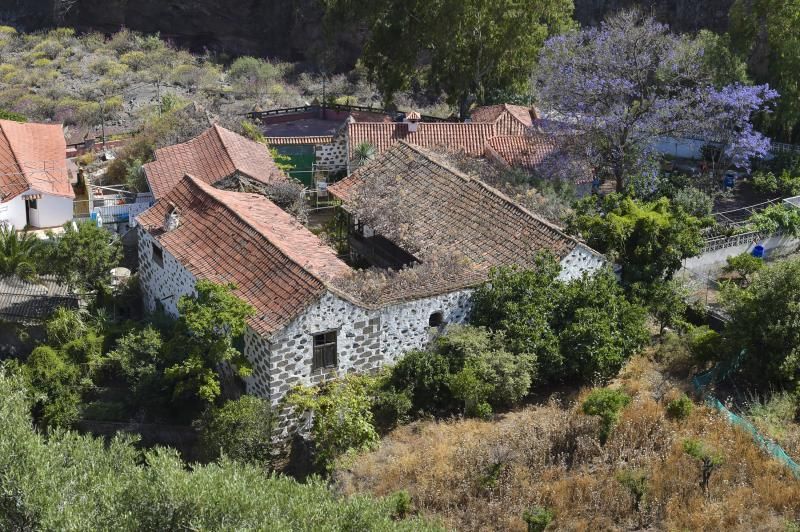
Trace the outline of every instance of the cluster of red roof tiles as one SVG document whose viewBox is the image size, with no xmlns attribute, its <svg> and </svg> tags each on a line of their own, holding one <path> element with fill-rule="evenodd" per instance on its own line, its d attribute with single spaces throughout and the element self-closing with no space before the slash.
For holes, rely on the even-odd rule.
<svg viewBox="0 0 800 532">
<path fill-rule="evenodd" d="M 257 309 L 257 315 L 250 319 L 250 325 L 256 332 L 269 334 L 287 323 L 323 293 L 327 283 L 338 276 L 349 275 L 352 269 L 337 257 L 333 250 L 291 216 L 262 195 L 217 190 L 201 179 L 187 175 L 150 209 L 138 217 L 139 223 L 157 239 L 162 246 L 196 277 L 217 282 L 233 282 L 237 286 L 235 293 Z M 180 222 L 177 228 L 165 233 L 163 228 L 167 210 L 173 206 L 178 209 Z"/>
<path fill-rule="evenodd" d="M 57 124 L 20 123 L 7 120 L 0 120 L 0 201 L 5 202 L 29 190 L 70 198 L 75 198 L 67 170 L 66 145 L 62 126 Z"/>
<path fill-rule="evenodd" d="M 166 195 L 187 173 L 206 183 L 212 184 L 237 172 L 266 184 L 286 178 L 285 174 L 276 166 L 266 146 L 241 136 L 218 125 L 214 125 L 195 138 L 187 142 L 155 150 L 155 161 L 145 164 L 144 169 L 151 190 L 157 199 Z"/>
</svg>

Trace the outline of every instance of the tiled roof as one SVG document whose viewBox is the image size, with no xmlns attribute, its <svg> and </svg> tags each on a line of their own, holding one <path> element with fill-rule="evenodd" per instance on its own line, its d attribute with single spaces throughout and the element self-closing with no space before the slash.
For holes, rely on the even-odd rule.
<svg viewBox="0 0 800 532">
<path fill-rule="evenodd" d="M 150 209 L 138 217 L 138 221 L 186 268 L 196 277 L 217 282 L 232 282 L 237 285 L 236 294 L 256 308 L 257 314 L 250 321 L 251 328 L 260 333 L 269 334 L 287 323 L 321 295 L 325 290 L 326 283 L 339 276 L 350 275 L 351 269 L 314 235 L 292 217 L 263 196 L 218 190 L 197 178 L 186 176 Z M 180 227 L 168 232 L 162 231 L 168 203 L 174 204 L 180 211 Z"/>
<path fill-rule="evenodd" d="M 429 151 L 405 142 L 401 142 L 355 172 L 349 177 L 329 187 L 329 191 L 344 202 L 346 208 L 352 208 L 357 195 L 357 188 L 367 182 L 393 176 L 392 193 L 372 201 L 387 201 L 385 212 L 394 212 L 400 205 L 406 218 L 412 220 L 410 234 L 406 239 L 423 252 L 462 254 L 485 274 L 490 267 L 504 265 L 531 266 L 536 251 L 549 250 L 561 259 L 579 244 L 576 240 L 568 236 L 555 226 L 534 215 L 495 189 L 450 167 Z M 380 206 L 371 205 L 372 211 L 381 211 Z"/>
<path fill-rule="evenodd" d="M 418 123 L 416 131 L 409 131 L 409 125 L 405 123 L 361 123 L 357 122 L 348 124 L 349 154 L 352 159 L 354 148 L 365 141 L 375 147 L 377 154 L 383 153 L 398 142 L 403 140 L 418 146 L 431 148 L 440 147 L 461 150 L 472 156 L 482 156 L 487 139 L 496 135 L 494 125 L 482 123 Z"/>
<path fill-rule="evenodd" d="M 218 125 L 214 125 L 195 138 L 187 142 L 156 150 L 155 161 L 145 164 L 144 168 L 151 190 L 156 198 L 164 197 L 187 173 L 206 183 L 212 184 L 237 172 L 264 183 L 268 183 L 286 178 L 273 161 L 266 146 L 241 136 Z"/>
<path fill-rule="evenodd" d="M 488 140 L 487 148 L 493 150 L 494 154 L 509 166 L 522 169 L 532 173 L 549 156 L 553 155 L 557 149 L 555 139 L 552 135 L 538 134 L 530 134 L 528 135 L 506 135 L 494 137 Z"/>
<path fill-rule="evenodd" d="M 266 137 L 266 142 L 271 146 L 300 145 L 309 145 L 328 144 L 332 142 L 334 136 L 298 136 L 296 137 Z"/>
<path fill-rule="evenodd" d="M 67 286 L 57 283 L 54 277 L 50 276 L 41 277 L 36 283 L 24 281 L 14 275 L 10 277 L 0 277 L 0 316 L 6 319 L 23 321 L 28 320 L 39 320 L 49 317 L 58 307 L 77 308 L 79 300 L 77 296 L 69 290 Z"/>
<path fill-rule="evenodd" d="M 473 122 L 484 123 L 493 123 L 497 121 L 504 112 L 508 112 L 516 120 L 526 127 L 532 127 L 535 120 L 539 118 L 537 108 L 508 104 L 495 105 L 479 107 L 473 110 L 470 115 Z"/>
<path fill-rule="evenodd" d="M 3 203 L 30 189 L 39 192 L 63 197 L 74 198 L 74 192 L 70 183 L 66 162 L 66 143 L 61 124 L 20 123 L 6 120 L 0 120 L 0 193 Z"/>
</svg>

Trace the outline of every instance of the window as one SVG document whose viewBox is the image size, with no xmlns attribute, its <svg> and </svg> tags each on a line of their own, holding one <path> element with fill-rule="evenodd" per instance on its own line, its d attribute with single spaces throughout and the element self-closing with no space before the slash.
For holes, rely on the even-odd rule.
<svg viewBox="0 0 800 532">
<path fill-rule="evenodd" d="M 431 314 L 429 318 L 429 327 L 440 327 L 444 322 L 443 313 L 438 311 Z"/>
<path fill-rule="evenodd" d="M 36 199 L 31 199 L 29 200 L 28 201 L 29 207 L 32 209 L 38 209 L 38 200 Z"/>
<path fill-rule="evenodd" d="M 323 333 L 317 334 L 313 336 L 313 352 L 312 371 L 318 369 L 335 367 L 337 364 L 337 331 L 330 331 Z"/>
<path fill-rule="evenodd" d="M 153 242 L 152 247 L 152 256 L 155 263 L 162 267 L 163 267 L 163 250 Z"/>
</svg>

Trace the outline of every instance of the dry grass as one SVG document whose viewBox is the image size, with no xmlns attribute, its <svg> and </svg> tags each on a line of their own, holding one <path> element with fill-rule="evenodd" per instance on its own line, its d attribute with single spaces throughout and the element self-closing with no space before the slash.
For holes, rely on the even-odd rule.
<svg viewBox="0 0 800 532">
<path fill-rule="evenodd" d="M 713 411 L 698 405 L 687 420 L 678 423 L 665 418 L 664 404 L 680 391 L 659 377 L 653 363 L 641 356 L 633 361 L 617 384 L 634 394 L 634 401 L 625 409 L 619 424 L 604 447 L 597 440 L 597 421 L 580 413 L 577 404 L 563 405 L 553 402 L 506 415 L 494 421 L 419 422 L 394 431 L 375 452 L 361 456 L 336 476 L 344 493 L 369 492 L 384 496 L 402 488 L 408 490 L 419 512 L 442 518 L 448 526 L 461 530 L 526 530 L 521 514 L 535 504 L 555 510 L 556 519 L 551 528 L 561 530 L 667 529 L 672 530 L 783 530 L 800 516 L 800 484 L 789 472 L 758 449 L 749 436 L 729 425 Z M 721 453 L 725 462 L 712 474 L 708 499 L 700 490 L 700 464 L 683 452 L 683 440 L 697 437 Z M 634 494 L 618 480 L 620 473 L 635 470 L 646 473 L 646 493 L 637 510 Z"/>
</svg>

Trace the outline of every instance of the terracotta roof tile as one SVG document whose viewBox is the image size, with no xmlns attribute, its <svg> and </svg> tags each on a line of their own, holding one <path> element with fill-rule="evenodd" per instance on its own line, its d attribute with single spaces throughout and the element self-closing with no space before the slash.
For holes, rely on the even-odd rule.
<svg viewBox="0 0 800 532">
<path fill-rule="evenodd" d="M 452 168 L 428 151 L 405 142 L 401 142 L 345 179 L 329 187 L 330 192 L 352 208 L 359 187 L 365 182 L 389 175 L 396 176 L 397 185 L 388 201 L 402 205 L 413 224 L 411 239 L 420 250 L 462 254 L 485 273 L 490 267 L 504 265 L 530 266 L 536 251 L 547 249 L 563 259 L 579 242 L 566 235 L 557 227 L 534 215 L 495 189 Z"/>
<path fill-rule="evenodd" d="M 475 108 L 470 114 L 472 121 L 482 123 L 495 123 L 506 112 L 523 125 L 527 127 L 532 127 L 535 120 L 539 118 L 538 110 L 534 107 L 530 107 L 508 104 L 497 104 L 499 105 L 484 106 Z"/>
<path fill-rule="evenodd" d="M 326 283 L 339 276 L 350 275 L 351 269 L 314 235 L 292 217 L 263 196 L 218 190 L 197 178 L 186 176 L 155 205 L 138 217 L 138 221 L 185 267 L 197 277 L 219 282 L 232 282 L 237 285 L 236 294 L 257 308 L 257 315 L 250 320 L 251 327 L 259 333 L 269 334 L 289 322 L 326 290 Z M 170 201 L 180 210 L 180 226 L 169 232 L 163 232 L 163 223 Z"/>
<path fill-rule="evenodd" d="M 488 140 L 487 146 L 509 166 L 532 172 L 549 156 L 553 155 L 556 151 L 556 144 L 555 139 L 552 135 L 536 134 L 528 135 L 506 135 L 494 137 Z"/>
<path fill-rule="evenodd" d="M 352 158 L 355 147 L 364 142 L 368 143 L 375 147 L 377 154 L 383 153 L 398 142 L 402 140 L 424 147 L 440 147 L 463 150 L 470 156 L 479 156 L 483 154 L 486 141 L 496 135 L 493 124 L 473 123 L 418 123 L 416 131 L 409 131 L 409 125 L 405 123 L 361 123 L 357 122 L 348 124 L 349 154 Z"/>
<path fill-rule="evenodd" d="M 215 125 L 190 141 L 156 150 L 155 161 L 145 164 L 144 168 L 151 190 L 156 198 L 164 197 L 187 173 L 208 184 L 212 184 L 233 174 L 237 171 L 263 183 L 268 183 L 286 178 L 274 163 L 267 147 L 219 126 Z"/>
<path fill-rule="evenodd" d="M 284 137 L 266 137 L 266 142 L 271 146 L 300 145 L 307 145 L 330 144 L 333 140 L 332 134 L 327 136 L 306 136 Z"/>
<path fill-rule="evenodd" d="M 0 196 L 4 202 L 30 189 L 40 192 L 74 199 L 74 193 L 68 176 L 66 157 L 66 143 L 61 124 L 20 123 L 6 120 L 0 120 Z"/>
</svg>

